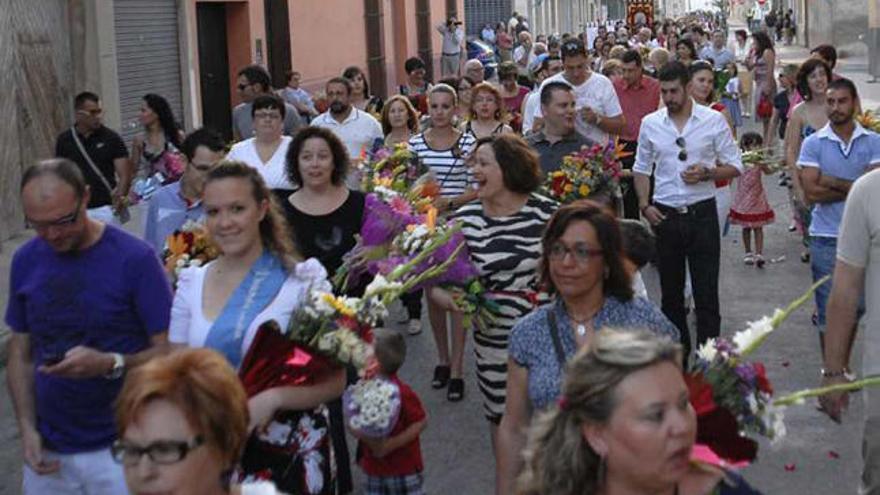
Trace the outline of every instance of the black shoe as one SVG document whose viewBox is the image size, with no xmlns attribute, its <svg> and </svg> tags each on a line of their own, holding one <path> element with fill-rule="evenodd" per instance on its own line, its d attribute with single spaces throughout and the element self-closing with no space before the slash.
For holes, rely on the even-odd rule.
<svg viewBox="0 0 880 495">
<path fill-rule="evenodd" d="M 459 378 L 453 378 L 449 380 L 447 398 L 451 402 L 457 402 L 462 400 L 464 396 L 464 383 L 463 379 Z"/>
<path fill-rule="evenodd" d="M 433 389 L 438 389 L 446 387 L 449 380 L 451 371 L 449 366 L 440 365 L 435 367 L 433 379 L 431 385 Z"/>
</svg>

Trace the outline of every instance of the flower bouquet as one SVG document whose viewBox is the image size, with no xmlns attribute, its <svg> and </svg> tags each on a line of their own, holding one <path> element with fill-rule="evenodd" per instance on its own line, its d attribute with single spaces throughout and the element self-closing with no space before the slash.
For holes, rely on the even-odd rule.
<svg viewBox="0 0 880 495">
<path fill-rule="evenodd" d="M 769 155 L 772 151 L 769 147 L 742 152 L 741 158 L 744 166 L 748 168 L 761 168 L 766 174 L 774 174 L 784 169 L 785 165 L 783 160 L 773 161 Z"/>
<path fill-rule="evenodd" d="M 830 392 L 848 390 L 880 384 L 880 379 L 869 379 L 836 386 L 801 391 L 773 400 L 774 391 L 762 363 L 746 361 L 790 315 L 812 296 L 814 291 L 830 277 L 824 277 L 784 310 L 777 309 L 774 314 L 749 323 L 748 328 L 737 333 L 729 340 L 724 338 L 710 339 L 697 350 L 695 364 L 685 378 L 690 392 L 690 400 L 696 412 L 698 423 L 697 444 L 705 447 L 727 465 L 735 466 L 748 464 L 757 457 L 757 444 L 752 437 L 761 436 L 777 441 L 786 435 L 783 407 L 803 403 L 806 398 L 819 396 Z"/>
<path fill-rule="evenodd" d="M 343 396 L 343 410 L 347 425 L 356 435 L 371 438 L 385 438 L 391 433 L 397 421 L 401 407 L 400 391 L 398 386 L 389 380 L 378 377 L 360 379 L 356 384 L 347 388 Z"/>
<path fill-rule="evenodd" d="M 480 330 L 486 330 L 495 320 L 495 314 L 499 313 L 500 307 L 494 300 L 486 296 L 486 290 L 477 277 L 462 285 L 445 284 L 443 288 L 450 292 L 454 302 L 463 314 L 463 321 L 465 328 L 474 328 Z"/>
<path fill-rule="evenodd" d="M 386 202 L 405 200 L 412 211 L 425 213 L 439 194 L 439 187 L 428 169 L 408 147 L 404 142 L 392 147 L 380 146 L 365 154 L 361 163 L 362 189 L 365 193 L 373 193 Z"/>
<path fill-rule="evenodd" d="M 191 266 L 200 266 L 209 262 L 219 256 L 220 252 L 211 240 L 205 227 L 200 223 L 190 220 L 172 233 L 166 240 L 162 255 L 163 265 L 170 278 L 175 281 L 182 269 Z"/>
<path fill-rule="evenodd" d="M 880 119 L 874 112 L 870 110 L 866 110 L 856 116 L 856 121 L 863 127 L 868 130 L 875 132 L 880 133 Z"/>
<path fill-rule="evenodd" d="M 608 192 L 617 193 L 622 173 L 622 167 L 620 162 L 621 152 L 619 147 L 613 141 L 604 147 L 598 144 L 591 147 L 582 147 L 580 151 L 565 156 L 559 169 L 548 175 L 545 185 L 545 189 L 549 196 L 562 203 L 568 203 L 581 199 L 586 199 L 592 194 L 599 192 Z"/>
</svg>

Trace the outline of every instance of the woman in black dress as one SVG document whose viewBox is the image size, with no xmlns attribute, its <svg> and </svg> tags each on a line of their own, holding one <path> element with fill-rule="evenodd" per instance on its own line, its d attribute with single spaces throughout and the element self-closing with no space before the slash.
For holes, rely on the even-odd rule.
<svg viewBox="0 0 880 495">
<path fill-rule="evenodd" d="M 331 277 L 343 263 L 343 256 L 356 245 L 355 235 L 360 232 L 364 214 L 365 195 L 361 192 L 348 189 L 344 183 L 349 162 L 349 158 L 345 147 L 332 131 L 323 128 L 307 127 L 299 132 L 290 144 L 286 160 L 287 176 L 297 189 L 282 202 L 285 215 L 294 233 L 294 242 L 300 254 L 307 258 L 314 257 L 320 261 Z M 340 399 L 328 404 L 330 412 L 331 432 L 337 464 L 337 486 L 339 494 L 350 493 L 353 488 Z"/>
</svg>

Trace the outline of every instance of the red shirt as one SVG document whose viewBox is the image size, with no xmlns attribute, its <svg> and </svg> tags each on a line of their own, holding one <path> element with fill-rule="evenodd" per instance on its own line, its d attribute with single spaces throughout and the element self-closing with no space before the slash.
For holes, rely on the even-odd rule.
<svg viewBox="0 0 880 495">
<path fill-rule="evenodd" d="M 419 437 L 416 437 L 413 441 L 397 449 L 380 459 L 373 457 L 369 449 L 359 442 L 357 450 L 358 463 L 367 475 L 381 477 L 410 475 L 423 471 L 423 463 L 421 454 Z M 389 438 L 399 434 L 411 425 L 425 419 L 426 414 L 419 398 L 413 390 L 395 375 L 388 378 L 400 388 L 401 410 L 396 424 L 389 436 Z"/>
<path fill-rule="evenodd" d="M 660 98 L 660 84 L 656 79 L 643 75 L 636 84 L 629 85 L 621 78 L 612 81 L 617 94 L 626 122 L 625 131 L 620 135 L 620 139 L 627 141 L 637 141 L 642 119 L 659 108 Z"/>
</svg>

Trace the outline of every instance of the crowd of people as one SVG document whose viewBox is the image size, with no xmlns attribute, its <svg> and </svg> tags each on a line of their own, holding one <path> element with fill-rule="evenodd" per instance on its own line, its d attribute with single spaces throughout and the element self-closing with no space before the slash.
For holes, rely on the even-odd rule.
<svg viewBox="0 0 880 495">
<path fill-rule="evenodd" d="M 85 91 L 74 100 L 75 124 L 58 137 L 54 158 L 27 167 L 20 187 L 26 222 L 38 234 L 13 257 L 6 322 L 12 330 L 7 377 L 21 435 L 25 493 L 351 494 L 353 461 L 366 473 L 365 494 L 424 494 L 421 434 L 429 421 L 418 395 L 396 375 L 406 357 L 406 341 L 430 327 L 437 354 L 431 384 L 454 403 L 468 397 L 462 362 L 472 332 L 476 376 L 495 459 L 495 494 L 749 494 L 757 492 L 727 468 L 696 468 L 689 463 L 697 424 L 681 373 L 693 349 L 721 333 L 719 286 L 721 242 L 730 225 L 742 226 L 745 266 L 765 267 L 763 227 L 775 220 L 762 178 L 783 162 L 780 186 L 791 190 L 792 230 L 800 229 L 814 280 L 834 274 L 816 293 L 814 320 L 824 356 L 823 379 L 827 385 L 850 379 L 849 362 L 856 323 L 868 301 L 880 298 L 880 203 L 871 192 L 880 178 L 880 136 L 857 124 L 858 89 L 834 72 L 837 52 L 827 44 L 812 49 L 813 58 L 800 65 L 780 65 L 767 24 L 736 32 L 731 42 L 714 17 L 689 17 L 647 26 L 599 26 L 594 32 L 533 37 L 526 18 L 483 27 L 480 37 L 496 48 L 500 64 L 495 74 L 479 60 L 462 60 L 463 27 L 455 17 L 436 27 L 444 38 L 441 81 L 432 82 L 423 59 L 409 58 L 397 94 L 385 99 L 371 91 L 365 70 L 354 65 L 327 81 L 320 96 L 302 88 L 303 73 L 290 71 L 284 88 L 276 91 L 266 70 L 256 65 L 240 69 L 236 83 L 242 103 L 234 108 L 231 149 L 213 129 L 182 130 L 161 95 L 143 96 L 140 133 L 128 149 L 119 135 L 102 124 L 101 97 Z M 308 385 L 274 387 L 248 398 L 235 373 L 262 323 L 273 319 L 283 328 L 313 290 L 334 290 L 330 283 L 370 215 L 357 166 L 375 147 L 401 145 L 410 148 L 440 186 L 434 206 L 441 216 L 460 222 L 469 256 L 496 308 L 489 327 L 468 329 L 451 293 L 438 286 L 404 295 L 394 317 L 404 330 L 377 329 L 374 346 L 380 372 L 400 386 L 403 409 L 391 434 L 383 440 L 357 437 L 357 455 L 351 460 L 340 398 L 350 378 L 343 367 Z M 620 149 L 623 172 L 620 186 L 591 192 L 588 198 L 562 205 L 541 192 L 544 177 L 558 170 L 565 156 L 596 144 Z M 180 271 L 173 289 L 160 259 L 166 238 L 188 221 L 201 221 L 221 254 L 214 261 Z M 864 483 L 869 493 L 880 488 L 880 439 L 866 432 Z M 651 263 L 660 275 L 660 300 L 650 301 L 640 273 Z M 121 229 L 132 209 L 145 215 L 142 240 Z M 837 419 L 848 401 L 843 393 L 823 397 L 824 410 Z M 880 421 L 880 399 L 870 391 L 867 425 Z M 366 280 L 336 290 L 346 296 L 362 294 Z M 759 153 L 765 158 L 744 164 L 743 153 Z M 864 343 L 868 352 L 880 345 L 875 334 Z M 866 357 L 866 372 L 877 373 L 875 359 Z M 868 306 L 867 321 L 878 322 L 877 309 Z M 696 325 L 694 340 L 687 324 L 692 310 Z"/>
</svg>

